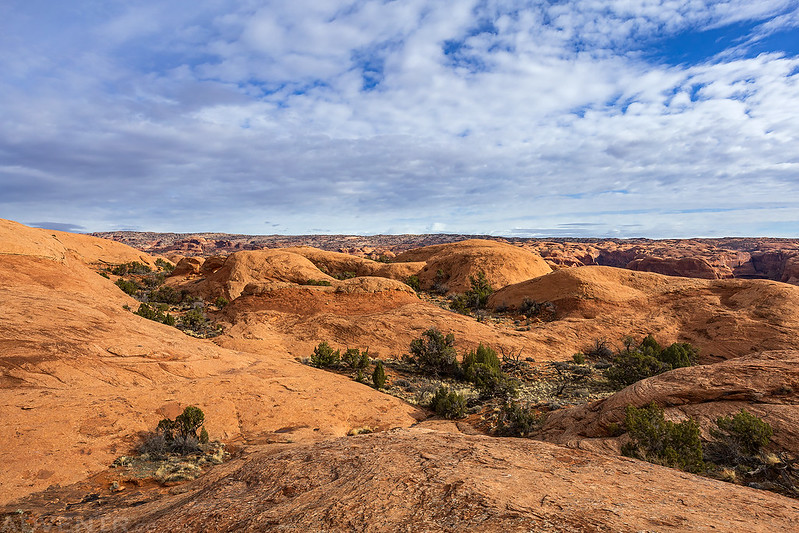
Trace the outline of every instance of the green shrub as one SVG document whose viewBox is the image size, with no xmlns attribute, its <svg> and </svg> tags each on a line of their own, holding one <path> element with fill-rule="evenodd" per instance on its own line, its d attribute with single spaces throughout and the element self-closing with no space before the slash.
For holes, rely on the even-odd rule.
<svg viewBox="0 0 799 533">
<path fill-rule="evenodd" d="M 437 328 L 431 328 L 424 332 L 421 337 L 412 341 L 410 345 L 411 359 L 421 370 L 443 375 L 456 375 L 460 368 L 458 364 L 454 347 L 454 337 L 451 333 L 444 336 Z"/>
<path fill-rule="evenodd" d="M 466 380 L 472 381 L 471 376 L 471 371 L 475 365 L 481 364 L 497 373 L 501 372 L 501 363 L 496 351 L 491 348 L 480 343 L 477 349 L 469 352 L 464 356 L 462 366 Z"/>
<path fill-rule="evenodd" d="M 208 324 L 208 319 L 204 312 L 200 307 L 196 307 L 189 310 L 181 317 L 180 322 L 181 326 L 189 330 L 198 331 Z"/>
<path fill-rule="evenodd" d="M 155 261 L 156 266 L 157 266 L 161 269 L 169 273 L 170 273 L 174 270 L 175 266 L 171 263 L 161 258 L 157 258 Z"/>
<path fill-rule="evenodd" d="M 149 453 L 157 458 L 169 452 L 187 454 L 199 451 L 199 443 L 208 443 L 208 434 L 204 427 L 205 416 L 202 410 L 195 406 L 187 406 L 184 411 L 173 420 L 164 417 L 158 424 L 155 433 L 151 434 L 140 449 L 142 453 Z M 202 428 L 199 437 L 197 432 Z"/>
<path fill-rule="evenodd" d="M 643 379 L 677 368 L 694 365 L 697 360 L 698 351 L 688 343 L 675 343 L 664 349 L 657 342 L 651 334 L 646 337 L 636 346 L 633 337 L 626 337 L 623 341 L 625 348 L 617 353 L 613 359 L 611 367 L 606 370 L 605 375 L 611 383 L 618 388 L 623 388 Z"/>
<path fill-rule="evenodd" d="M 663 350 L 659 344 L 654 338 L 652 334 L 648 334 L 642 341 L 639 347 L 640 351 L 646 354 L 654 356 L 660 354 Z"/>
<path fill-rule="evenodd" d="M 406 280 L 406 284 L 411 287 L 414 291 L 418 292 L 421 290 L 421 286 L 420 281 L 417 275 L 410 275 Z"/>
<path fill-rule="evenodd" d="M 175 419 L 177 429 L 180 435 L 197 437 L 197 432 L 204 423 L 205 417 L 203 411 L 199 408 L 195 406 L 189 406 L 184 409 L 184 412 Z"/>
<path fill-rule="evenodd" d="M 374 371 L 372 375 L 372 380 L 375 388 L 380 389 L 385 388 L 386 380 L 386 376 L 384 368 L 382 361 L 377 361 Z"/>
<path fill-rule="evenodd" d="M 487 279 L 483 270 L 478 272 L 476 277 L 470 275 L 470 282 L 471 288 L 466 294 L 470 307 L 474 309 L 485 309 L 487 305 L 489 297 L 494 291 Z"/>
<path fill-rule="evenodd" d="M 480 344 L 476 350 L 468 353 L 464 356 L 462 365 L 463 377 L 477 387 L 483 397 L 493 397 L 498 396 L 507 398 L 514 395 L 516 390 L 515 383 L 506 375 L 502 372 L 500 360 L 496 352 L 489 347 Z"/>
<path fill-rule="evenodd" d="M 177 305 L 182 302 L 184 295 L 183 293 L 170 286 L 165 285 L 149 293 L 148 299 L 152 302 L 157 302 L 166 303 L 172 305 Z"/>
<path fill-rule="evenodd" d="M 712 463 L 712 468 L 708 470 L 722 479 L 752 486 L 756 485 L 792 497 L 796 497 L 799 484 L 799 472 L 796 468 L 796 458 L 784 452 L 768 453 L 763 449 L 769 446 L 773 431 L 771 425 L 742 408 L 737 414 L 719 417 L 714 421 L 716 425 L 709 430 L 712 440 L 705 445 L 705 458 Z"/>
<path fill-rule="evenodd" d="M 468 315 L 471 311 L 471 308 L 469 306 L 468 300 L 465 294 L 457 294 L 449 297 L 449 301 L 450 309 L 460 314 Z"/>
<path fill-rule="evenodd" d="M 617 388 L 623 388 L 643 379 L 662 373 L 671 369 L 670 365 L 664 363 L 653 356 L 644 354 L 637 351 L 624 351 L 616 355 L 613 360 L 612 366 L 605 371 L 606 378 Z"/>
<path fill-rule="evenodd" d="M 154 305 L 152 306 L 143 302 L 139 307 L 135 314 L 147 319 L 162 323 L 171 326 L 175 326 L 175 318 L 170 314 L 165 312 L 166 309 Z"/>
<path fill-rule="evenodd" d="M 454 391 L 450 391 L 448 387 L 442 385 L 436 392 L 431 401 L 430 407 L 440 416 L 450 419 L 465 418 L 466 410 L 466 402 L 464 396 Z"/>
<path fill-rule="evenodd" d="M 364 352 L 360 352 L 360 350 L 355 348 L 348 348 L 341 357 L 341 362 L 352 369 L 357 371 L 366 369 L 370 365 L 370 360 L 368 354 L 368 347 Z"/>
<path fill-rule="evenodd" d="M 486 308 L 490 295 L 494 292 L 487 279 L 483 271 L 479 271 L 476 276 L 469 276 L 471 288 L 463 294 L 451 297 L 450 307 L 458 313 L 466 314 L 470 311 L 476 311 Z"/>
<path fill-rule="evenodd" d="M 536 414 L 532 408 L 523 406 L 516 402 L 506 402 L 500 411 L 496 433 L 501 436 L 524 437 L 528 436 L 535 431 L 540 428 L 543 422 L 543 417 Z"/>
<path fill-rule="evenodd" d="M 336 279 L 340 280 L 344 280 L 351 279 L 357 277 L 357 273 L 355 272 L 349 271 L 345 271 L 341 273 L 334 276 Z"/>
<path fill-rule="evenodd" d="M 311 365 L 320 368 L 324 368 L 335 367 L 339 365 L 341 358 L 339 350 L 334 351 L 326 341 L 322 341 L 317 346 L 311 356 Z"/>
<path fill-rule="evenodd" d="M 573 354 L 572 358 L 574 363 L 580 365 L 585 364 L 586 360 L 585 355 L 581 352 L 576 352 L 578 353 Z"/>
<path fill-rule="evenodd" d="M 163 271 L 158 273 L 151 273 L 145 276 L 143 276 L 141 280 L 144 284 L 146 288 L 152 290 L 160 286 L 165 282 L 166 275 Z"/>
<path fill-rule="evenodd" d="M 626 409 L 625 424 L 630 440 L 622 446 L 622 454 L 651 462 L 691 472 L 699 472 L 704 470 L 703 452 L 698 424 L 692 418 L 679 423 L 665 420 L 663 409 L 652 403 L 641 409 L 629 405 Z"/>
<path fill-rule="evenodd" d="M 229 300 L 223 296 L 218 296 L 214 302 L 215 306 L 221 309 L 228 305 L 229 304 Z"/>
<path fill-rule="evenodd" d="M 688 343 L 674 343 L 660 353 L 659 359 L 665 363 L 669 364 L 673 368 L 689 367 L 695 365 L 697 361 L 698 350 L 696 349 Z"/>
<path fill-rule="evenodd" d="M 742 408 L 740 412 L 732 416 L 719 417 L 715 421 L 717 428 L 711 428 L 711 436 L 717 439 L 728 448 L 740 455 L 756 455 L 769 444 L 773 431 L 771 425 Z"/>
<path fill-rule="evenodd" d="M 140 288 L 138 284 L 132 281 L 127 280 L 120 278 L 115 283 L 121 290 L 127 294 L 132 296 L 136 294 Z"/>
<path fill-rule="evenodd" d="M 326 280 L 320 280 L 310 279 L 305 282 L 305 285 L 318 286 L 331 286 L 332 284 L 330 281 Z"/>
<path fill-rule="evenodd" d="M 151 272 L 152 270 L 149 266 L 139 262 L 133 262 L 125 263 L 115 266 L 111 269 L 111 273 L 118 276 L 123 276 L 131 274 L 145 274 Z"/>
</svg>

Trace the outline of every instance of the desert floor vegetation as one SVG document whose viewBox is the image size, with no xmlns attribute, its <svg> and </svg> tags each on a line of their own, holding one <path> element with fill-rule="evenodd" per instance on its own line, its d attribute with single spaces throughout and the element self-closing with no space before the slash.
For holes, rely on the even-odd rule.
<svg viewBox="0 0 799 533">
<path fill-rule="evenodd" d="M 211 439 L 204 426 L 205 420 L 205 413 L 198 406 L 187 406 L 182 413 L 173 419 L 163 418 L 152 431 L 143 433 L 140 437 L 140 443 L 135 453 L 118 457 L 111 466 L 122 471 L 130 480 L 153 479 L 166 486 L 194 479 L 203 473 L 208 467 L 220 464 L 231 457 L 223 443 Z"/>
<path fill-rule="evenodd" d="M 109 266 L 98 272 L 105 277 L 116 276 L 114 283 L 124 292 L 140 302 L 139 306 L 131 311 L 144 318 L 178 328 L 188 335 L 201 338 L 209 338 L 217 336 L 221 333 L 221 327 L 214 319 L 215 313 L 225 307 L 230 302 L 223 296 L 219 296 L 212 302 L 206 302 L 184 290 L 179 290 L 169 285 L 164 284 L 167 276 L 174 270 L 174 265 L 159 257 L 155 262 L 156 270 L 140 262 L 132 262 Z"/>
<path fill-rule="evenodd" d="M 641 408 L 627 406 L 622 436 L 625 441 L 621 449 L 624 455 L 726 481 L 761 489 L 769 490 L 793 497 L 799 497 L 799 461 L 790 455 L 770 447 L 770 440 L 774 430 L 767 422 L 743 409 L 733 415 L 716 417 L 708 438 L 703 438 L 697 421 L 689 417 L 678 422 L 666 419 L 662 408 L 653 403 Z"/>
</svg>

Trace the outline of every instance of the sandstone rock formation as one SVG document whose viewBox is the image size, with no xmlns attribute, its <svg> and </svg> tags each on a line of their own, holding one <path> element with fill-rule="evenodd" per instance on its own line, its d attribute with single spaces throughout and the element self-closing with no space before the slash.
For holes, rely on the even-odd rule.
<svg viewBox="0 0 799 533">
<path fill-rule="evenodd" d="M 130 486 L 119 494 L 97 485 L 98 499 L 74 505 L 48 499 L 41 508 L 69 524 L 143 531 L 363 530 L 368 531 L 707 531 L 789 531 L 799 516 L 797 501 L 616 456 L 619 442 L 606 433 L 626 406 L 658 401 L 672 418 L 695 416 L 703 423 L 744 406 L 775 425 L 775 443 L 797 451 L 799 287 L 769 280 L 691 279 L 603 266 L 570 266 L 553 272 L 538 254 L 508 243 L 480 240 L 433 246 L 400 254 L 392 265 L 309 248 L 234 251 L 241 242 L 215 233 L 185 241 L 209 257 L 182 261 L 166 283 L 212 301 L 219 295 L 231 300 L 222 310 L 206 306 L 225 331 L 213 340 L 196 339 L 122 309 L 139 304 L 90 267 L 138 260 L 152 265 L 152 257 L 123 245 L 91 237 L 39 230 L 0 220 L 0 463 L 0 505 L 17 510 L 16 499 L 52 486 L 51 492 L 104 471 L 115 457 L 132 452 L 143 433 L 190 404 L 204 409 L 210 436 L 243 447 L 239 456 L 192 482 L 171 489 Z M 368 348 L 373 358 L 402 356 L 413 339 L 432 326 L 454 333 L 459 354 L 481 343 L 543 361 L 566 359 L 594 339 L 653 333 L 661 342 L 688 341 L 701 348 L 703 366 L 681 369 L 640 382 L 599 403 L 552 412 L 541 436 L 554 442 L 608 453 L 604 455 L 545 442 L 461 434 L 462 424 L 425 420 L 429 413 L 336 373 L 319 370 L 300 363 L 322 339 L 337 347 Z M 721 272 L 726 251 L 705 259 L 713 244 L 695 243 L 670 256 L 646 243 L 568 245 L 553 241 L 544 255 L 557 267 L 612 261 L 624 266 L 647 255 L 669 259 L 649 264 L 690 265 L 682 273 Z M 490 306 L 518 308 L 526 299 L 555 304 L 554 322 L 491 317 L 483 322 L 443 309 L 441 299 L 420 298 L 402 281 L 417 271 L 424 285 L 445 281 L 450 292 L 462 292 L 480 270 L 497 290 Z M 783 262 L 754 260 L 753 271 L 791 277 L 791 248 L 785 244 Z M 354 239 L 350 247 L 368 255 L 385 249 Z M 344 437 L 350 430 L 367 426 L 378 434 Z M 347 271 L 357 274 L 353 279 L 334 279 Z"/>
<path fill-rule="evenodd" d="M 0 219 L 0 255 L 46 258 L 64 264 L 71 260 L 93 265 L 109 265 L 137 261 L 152 267 L 155 259 L 145 253 L 116 242 L 91 236 L 51 230 L 44 230 L 25 226 L 16 222 Z"/>
<path fill-rule="evenodd" d="M 227 257 L 222 264 L 206 277 L 188 289 L 211 300 L 221 295 L 230 300 L 237 298 L 247 284 L 270 281 L 281 281 L 304 285 L 308 280 L 333 282 L 334 278 L 320 271 L 311 261 L 300 255 L 282 250 L 239 251 Z"/>
<path fill-rule="evenodd" d="M 799 504 L 794 500 L 624 458 L 609 457 L 525 439 L 500 439 L 413 428 L 339 439 L 316 444 L 277 448 L 272 446 L 220 467 L 215 472 L 184 487 L 181 494 L 166 496 L 113 512 L 99 508 L 87 517 L 89 522 L 132 531 L 173 531 L 240 532 L 300 530 L 305 531 L 425 532 L 496 531 L 576 532 L 591 531 L 746 531 L 767 533 L 793 530 L 799 511 Z"/>
<path fill-rule="evenodd" d="M 764 350 L 789 349 L 799 344 L 799 287 L 765 280 L 708 280 L 681 278 L 608 267 L 592 266 L 559 270 L 544 276 L 506 287 L 493 294 L 489 301 L 489 306 L 518 308 L 526 298 L 537 303 L 552 302 L 555 306 L 558 320 L 535 327 L 531 333 L 535 337 L 555 340 L 565 349 L 580 350 L 594 339 L 603 339 L 617 343 L 625 334 L 640 338 L 651 333 L 663 343 L 688 342 L 700 348 L 700 358 L 707 362 Z"/>
<path fill-rule="evenodd" d="M 221 268 L 225 263 L 227 259 L 227 256 L 212 256 L 207 258 L 202 264 L 200 268 L 199 275 L 205 277 L 209 276 Z"/>
<path fill-rule="evenodd" d="M 492 241 L 473 239 L 452 244 L 436 245 L 406 252 L 396 258 L 396 262 L 426 262 L 425 266 L 419 271 L 418 275 L 423 288 L 429 289 L 438 284 L 446 287 L 448 293 L 459 293 L 467 291 L 470 287 L 470 276 L 477 276 L 478 272 L 484 272 L 489 283 L 495 288 L 500 288 L 510 284 L 516 283 L 548 273 L 552 270 L 540 256 L 511 245 Z"/>
<path fill-rule="evenodd" d="M 332 276 L 340 276 L 349 273 L 359 276 L 373 276 L 405 281 L 410 276 L 416 274 L 426 265 L 422 262 L 411 262 L 383 263 L 348 254 L 325 251 L 306 246 L 284 248 L 283 250 L 299 254 L 307 258 L 321 270 Z"/>
<path fill-rule="evenodd" d="M 201 257 L 185 257 L 176 263 L 175 269 L 172 271 L 171 276 L 187 276 L 200 275 L 200 271 L 205 259 Z"/>
<path fill-rule="evenodd" d="M 625 268 L 632 270 L 650 272 L 673 276 L 706 279 L 718 279 L 720 276 L 709 262 L 703 258 L 687 257 L 677 259 L 671 258 L 646 257 L 646 258 L 637 259 L 627 264 Z"/>
<path fill-rule="evenodd" d="M 796 285 L 799 285 L 799 254 L 793 255 L 787 258 L 784 263 L 781 276 L 780 281 Z"/>
<path fill-rule="evenodd" d="M 103 250 L 104 240 L 79 236 L 63 249 L 49 231 L 4 225 L 12 229 L 0 238 L 0 423 L 0 460 L 3 464 L 0 504 L 55 484 L 69 484 L 106 467 L 116 457 L 136 446 L 141 432 L 153 429 L 166 410 L 192 404 L 205 410 L 210 434 L 227 442 L 302 441 L 342 436 L 354 427 L 373 426 L 384 428 L 412 425 L 419 417 L 418 409 L 344 377 L 313 369 L 284 356 L 276 346 L 252 354 L 224 349 L 208 341 L 191 338 L 176 329 L 137 316 L 121 307 L 139 305 L 111 282 L 88 268 L 85 262 L 115 263 L 131 259 L 148 260 L 131 248 L 122 254 L 117 243 Z"/>
<path fill-rule="evenodd" d="M 799 351 L 788 350 L 755 353 L 719 363 L 681 368 L 640 381 L 603 400 L 578 407 L 551 413 L 540 435 L 548 441 L 589 449 L 618 451 L 618 439 L 608 434 L 612 424 L 623 425 L 626 405 L 641 407 L 653 402 L 664 408 L 671 419 L 680 420 L 689 417 L 696 419 L 705 430 L 705 437 L 708 437 L 707 429 L 718 416 L 730 416 L 743 408 L 760 417 L 774 427 L 773 441 L 781 448 L 799 455 L 799 405 L 796 392 L 799 388 Z"/>
<path fill-rule="evenodd" d="M 398 358 L 407 353 L 410 342 L 431 327 L 454 334 L 457 340 L 456 347 L 460 353 L 476 348 L 479 343 L 489 344 L 499 350 L 515 351 L 524 350 L 528 342 L 527 333 L 505 328 L 497 329 L 423 301 L 408 292 L 393 290 L 376 293 L 345 293 L 329 287 L 299 287 L 283 286 L 257 291 L 255 295 L 242 295 L 224 309 L 225 332 L 214 341 L 227 348 L 256 352 L 278 345 L 287 357 L 308 357 L 320 340 L 326 340 L 336 347 L 368 348 L 373 357 Z"/>
</svg>

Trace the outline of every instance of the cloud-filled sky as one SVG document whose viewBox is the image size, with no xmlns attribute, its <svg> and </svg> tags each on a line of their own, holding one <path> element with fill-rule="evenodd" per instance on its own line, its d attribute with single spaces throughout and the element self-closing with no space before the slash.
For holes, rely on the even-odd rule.
<svg viewBox="0 0 799 533">
<path fill-rule="evenodd" d="M 80 231 L 129 230 L 252 233 L 471 233 L 522 236 L 669 237 L 759 235 L 799 237 L 799 3 L 795 0 L 452 0 L 358 0 L 226 1 L 6 0 L 0 4 L 0 216 L 33 225 Z"/>
</svg>

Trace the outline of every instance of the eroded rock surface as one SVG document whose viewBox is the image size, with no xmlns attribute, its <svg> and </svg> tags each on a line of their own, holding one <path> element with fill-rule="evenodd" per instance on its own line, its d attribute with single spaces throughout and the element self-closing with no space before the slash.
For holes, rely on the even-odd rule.
<svg viewBox="0 0 799 533">
<path fill-rule="evenodd" d="M 618 451 L 618 438 L 609 434 L 612 425 L 623 426 L 626 406 L 642 407 L 652 402 L 664 408 L 668 416 L 676 420 L 692 417 L 700 423 L 708 438 L 708 429 L 716 418 L 734 414 L 743 408 L 772 425 L 774 429 L 773 441 L 781 448 L 799 456 L 799 350 L 761 352 L 718 363 L 678 369 L 640 381 L 605 399 L 582 406 L 551 413 L 540 435 L 548 441 L 589 449 Z"/>
<path fill-rule="evenodd" d="M 184 494 L 169 496 L 129 509 L 96 514 L 94 523 L 101 524 L 103 516 L 125 525 L 128 531 L 193 531 L 220 532 L 269 531 L 534 531 L 538 532 L 741 531 L 767 532 L 792 530 L 799 515 L 799 504 L 795 500 L 700 477 L 630 459 L 604 456 L 524 439 L 499 439 L 415 428 L 390 431 L 280 449 L 273 447 L 249 454 L 186 486 Z"/>
</svg>

